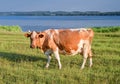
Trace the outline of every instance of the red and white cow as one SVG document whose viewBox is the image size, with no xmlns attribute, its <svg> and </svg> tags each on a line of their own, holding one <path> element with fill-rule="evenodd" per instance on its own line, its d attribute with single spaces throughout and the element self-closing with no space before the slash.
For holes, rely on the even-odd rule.
<svg viewBox="0 0 120 84">
<path fill-rule="evenodd" d="M 91 29 L 79 28 L 81 29 L 49 29 L 42 32 L 36 32 L 34 31 L 30 33 L 26 33 L 25 35 L 26 37 L 30 37 L 30 43 L 31 41 L 30 48 L 36 48 L 36 47 L 42 50 L 47 57 L 48 59 L 46 66 L 47 69 L 49 66 L 50 61 L 51 59 L 51 55 L 54 54 L 57 60 L 59 65 L 59 69 L 61 69 L 62 65 L 61 65 L 59 53 L 64 54 L 73 55 L 78 54 L 78 53 L 83 55 L 83 62 L 81 68 L 82 69 L 84 68 L 86 61 L 89 56 L 90 60 L 90 68 L 92 65 L 92 56 L 91 45 L 94 34 L 93 30 Z"/>
</svg>

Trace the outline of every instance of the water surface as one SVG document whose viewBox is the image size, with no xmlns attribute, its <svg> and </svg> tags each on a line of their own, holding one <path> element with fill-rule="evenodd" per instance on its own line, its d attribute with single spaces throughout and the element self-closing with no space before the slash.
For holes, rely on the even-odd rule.
<svg viewBox="0 0 120 84">
<path fill-rule="evenodd" d="M 120 26 L 120 16 L 0 16 L 0 25 L 17 25 L 21 26 L 22 30 L 25 31 L 31 30 L 31 31 L 33 30 L 40 31 L 51 28 L 75 28 L 88 27 L 109 26 Z"/>
</svg>

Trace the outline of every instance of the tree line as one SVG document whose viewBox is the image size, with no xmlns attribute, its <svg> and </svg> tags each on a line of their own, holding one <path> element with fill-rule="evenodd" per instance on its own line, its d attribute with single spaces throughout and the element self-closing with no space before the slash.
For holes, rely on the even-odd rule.
<svg viewBox="0 0 120 84">
<path fill-rule="evenodd" d="M 34 11 L 30 12 L 0 12 L 0 16 L 120 16 L 120 11 L 112 12 L 106 12 L 92 11 L 81 12 L 79 11 L 73 11 L 69 12 L 63 11 L 53 11 L 55 12 L 47 11 Z"/>
</svg>

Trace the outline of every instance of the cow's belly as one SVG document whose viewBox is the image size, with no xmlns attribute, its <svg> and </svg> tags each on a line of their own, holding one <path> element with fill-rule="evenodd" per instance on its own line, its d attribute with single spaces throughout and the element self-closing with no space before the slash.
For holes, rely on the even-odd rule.
<svg viewBox="0 0 120 84">
<path fill-rule="evenodd" d="M 74 46 L 70 46 L 68 47 L 69 46 L 66 47 L 65 45 L 63 50 L 59 50 L 60 53 L 62 54 L 75 55 L 81 53 L 82 53 L 83 49 L 83 45 L 85 41 L 84 40 L 80 40 L 79 44 Z"/>
<path fill-rule="evenodd" d="M 65 47 L 65 45 L 63 50 L 60 50 L 61 55 L 62 54 L 75 55 L 80 53 L 80 55 L 83 51 L 83 44 L 86 42 L 84 40 L 80 40 L 78 44 L 74 46 Z"/>
<path fill-rule="evenodd" d="M 69 50 L 69 52 L 65 50 L 59 50 L 59 53 L 64 55 L 68 54 L 66 55 L 74 55 L 82 53 L 82 47 L 81 49 L 73 50 Z"/>
</svg>

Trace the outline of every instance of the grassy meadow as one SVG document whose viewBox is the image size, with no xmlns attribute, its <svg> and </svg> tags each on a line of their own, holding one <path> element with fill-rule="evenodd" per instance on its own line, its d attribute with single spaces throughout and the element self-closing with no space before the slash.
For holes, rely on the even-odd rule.
<svg viewBox="0 0 120 84">
<path fill-rule="evenodd" d="M 13 26 L 15 25 L 11 26 L 1 26 L 0 24 L 0 31 L 4 31 L 15 32 L 22 32 L 22 28 L 21 30 L 20 26 L 15 26 L 17 25 Z"/>
<path fill-rule="evenodd" d="M 54 56 L 52 56 L 52 58 L 49 69 L 45 69 L 44 67 L 46 63 L 47 59 L 46 56 L 37 49 L 30 49 L 29 46 L 29 38 L 25 38 L 23 32 L 16 32 L 0 31 L 0 84 L 119 84 L 120 82 L 120 27 L 110 27 L 105 28 L 93 28 L 95 32 L 95 34 L 92 46 L 93 54 L 93 67 L 89 69 L 89 60 L 87 60 L 86 67 L 82 70 L 80 70 L 80 67 L 83 61 L 83 60 L 82 56 L 78 55 L 74 56 L 66 56 L 62 55 L 60 56 L 61 58 L 62 68 L 60 71 L 58 68 L 58 64 Z"/>
</svg>

